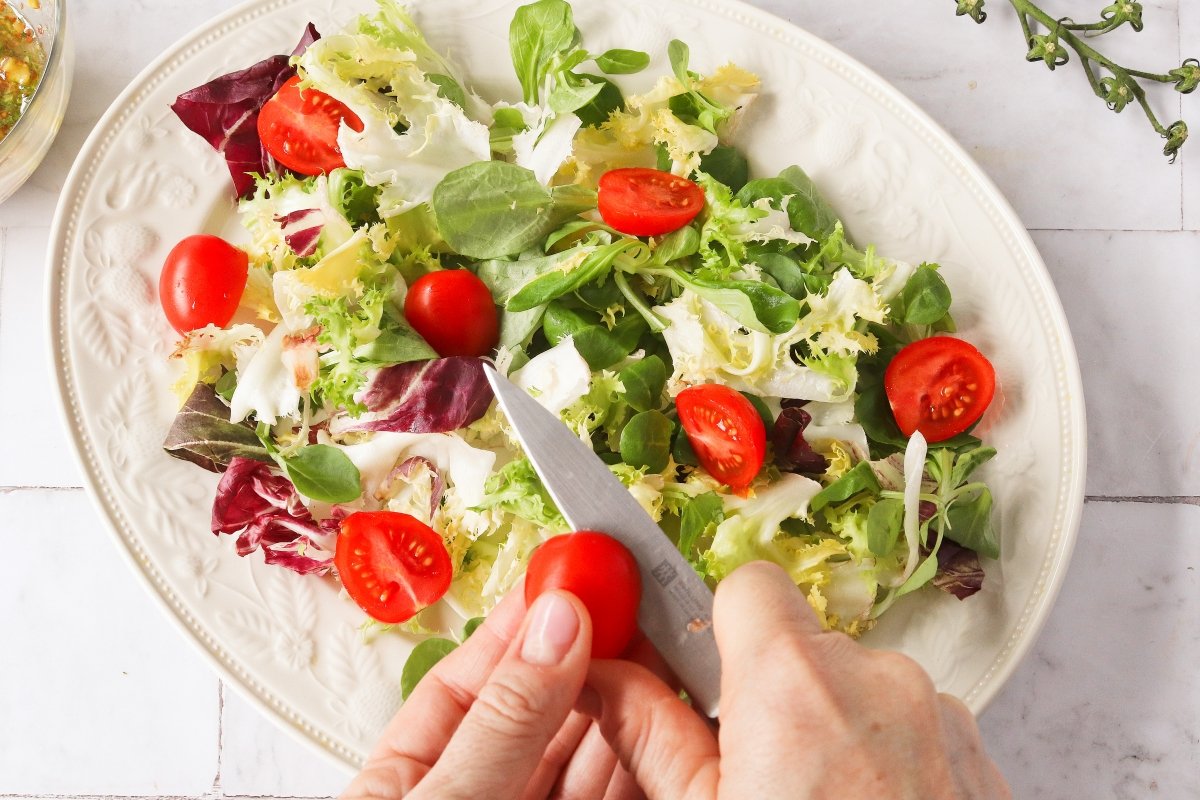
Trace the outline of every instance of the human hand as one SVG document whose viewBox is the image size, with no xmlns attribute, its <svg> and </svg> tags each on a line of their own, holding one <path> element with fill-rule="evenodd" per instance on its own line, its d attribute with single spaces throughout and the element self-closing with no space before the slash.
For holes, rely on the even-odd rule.
<svg viewBox="0 0 1200 800">
<path fill-rule="evenodd" d="M 720 730 L 718 735 L 666 685 L 639 665 L 616 661 L 593 662 L 578 707 L 598 719 L 604 737 L 651 800 L 734 798 L 823 800 L 867 797 L 906 800 L 995 800 L 1012 798 L 1003 777 L 985 753 L 974 718 L 960 700 L 938 693 L 924 670 L 907 656 L 864 648 L 843 634 L 823 632 L 803 597 L 779 567 L 756 562 L 738 569 L 721 583 L 715 596 L 714 629 L 723 669 Z"/>
<path fill-rule="evenodd" d="M 527 614 L 522 590 L 512 591 L 465 643 L 436 665 L 422 680 L 387 727 L 364 768 L 342 795 L 343 800 L 390 800 L 397 798 L 537 800 L 548 797 L 606 800 L 631 800 L 644 797 L 589 717 L 571 710 L 586 677 L 591 645 L 591 622 L 583 606 L 570 594 L 552 591 L 540 597 Z"/>
</svg>

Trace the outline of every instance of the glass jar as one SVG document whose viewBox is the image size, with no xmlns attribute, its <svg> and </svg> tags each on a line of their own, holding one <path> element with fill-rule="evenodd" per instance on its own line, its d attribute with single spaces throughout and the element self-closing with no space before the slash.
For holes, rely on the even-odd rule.
<svg viewBox="0 0 1200 800">
<path fill-rule="evenodd" d="M 39 165 L 50 147 L 62 123 L 70 93 L 73 65 L 73 53 L 69 42 L 65 0 L 12 0 L 8 3 L 32 26 L 47 56 L 42 77 L 24 112 L 5 138 L 0 141 L 0 203 L 9 198 L 29 177 Z"/>
</svg>

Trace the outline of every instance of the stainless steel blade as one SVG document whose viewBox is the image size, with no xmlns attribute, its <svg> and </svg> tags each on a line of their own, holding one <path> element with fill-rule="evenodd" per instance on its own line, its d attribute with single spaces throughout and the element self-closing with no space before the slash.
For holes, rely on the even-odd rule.
<svg viewBox="0 0 1200 800">
<path fill-rule="evenodd" d="M 554 415 L 489 365 L 485 371 L 502 410 L 507 415 L 530 461 L 572 529 L 601 531 L 620 541 L 632 552 L 640 567 L 643 591 L 639 614 L 640 627 L 679 678 L 697 708 L 712 718 L 717 715 L 720 680 L 720 662 L 712 629 L 713 593 L 619 480 L 585 443 Z"/>
</svg>

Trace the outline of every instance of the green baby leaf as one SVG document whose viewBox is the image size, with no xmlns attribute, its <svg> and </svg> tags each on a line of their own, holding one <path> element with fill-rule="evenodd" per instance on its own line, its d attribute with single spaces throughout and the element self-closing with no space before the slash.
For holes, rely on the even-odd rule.
<svg viewBox="0 0 1200 800">
<path fill-rule="evenodd" d="M 679 551 L 690 559 L 697 542 L 703 537 L 711 535 L 716 528 L 725 518 L 723 503 L 719 495 L 713 492 L 708 492 L 690 499 L 684 507 L 680 519 L 680 530 L 678 544 Z"/>
<path fill-rule="evenodd" d="M 932 325 L 942 319 L 949 311 L 951 303 L 951 292 L 934 265 L 921 264 L 906 283 L 898 299 L 898 306 L 903 309 L 903 322 L 916 325 Z"/>
<path fill-rule="evenodd" d="M 969 500 L 959 499 L 952 503 L 947 510 L 949 526 L 945 531 L 945 536 L 963 546 L 971 549 L 983 556 L 994 559 L 999 558 L 1000 552 L 999 542 L 991 518 L 993 499 L 991 491 L 984 486 Z"/>
<path fill-rule="evenodd" d="M 361 496 L 361 480 L 359 470 L 343 451 L 329 445 L 317 444 L 300 448 L 294 455 L 281 457 L 280 461 L 289 479 L 301 494 L 314 500 L 327 503 L 348 503 Z"/>
<path fill-rule="evenodd" d="M 873 496 L 879 494 L 881 487 L 869 462 L 861 461 L 835 481 L 821 490 L 810 502 L 809 507 L 811 511 L 819 511 L 829 505 L 843 502 L 864 491 Z"/>
<path fill-rule="evenodd" d="M 658 409 L 662 403 L 662 397 L 668 375 L 667 367 L 659 356 L 651 355 L 622 369 L 619 374 L 619 379 L 625 390 L 625 401 L 635 410 L 641 412 Z"/>
<path fill-rule="evenodd" d="M 624 49 L 611 49 L 595 58 L 595 62 L 601 71 L 607 74 L 630 74 L 638 72 L 644 69 L 649 65 L 650 57 L 646 52 Z"/>
<path fill-rule="evenodd" d="M 451 248 L 464 255 L 479 259 L 500 258 L 521 252 L 539 243 L 555 226 L 551 212 L 555 201 L 550 191 L 538 182 L 532 171 L 500 161 L 483 161 L 452 171 L 435 188 L 431 203 L 440 232 Z"/>
<path fill-rule="evenodd" d="M 538 0 L 518 8 L 510 25 L 510 48 L 513 65 L 522 88 L 525 102 L 536 105 L 539 100 L 539 93 L 550 67 L 559 55 L 575 46 L 578 40 L 578 31 L 574 23 L 571 5 L 563 0 Z"/>
<path fill-rule="evenodd" d="M 904 504 L 901 500 L 887 498 L 880 500 L 872 506 L 868 516 L 867 530 L 868 534 L 868 546 L 871 552 L 879 556 L 886 556 L 894 550 L 903 526 Z"/>
<path fill-rule="evenodd" d="M 431 638 L 418 643 L 414 648 L 406 661 L 401 674 L 401 690 L 402 698 L 406 701 L 421 679 L 439 662 L 457 648 L 458 644 L 450 640 L 441 638 Z"/>
<path fill-rule="evenodd" d="M 632 417 L 622 431 L 620 439 L 620 451 L 622 460 L 633 467 L 646 469 L 650 472 L 660 472 L 668 466 L 671 447 L 671 438 L 674 428 L 672 421 L 664 414 L 656 410 L 640 412 Z"/>
</svg>

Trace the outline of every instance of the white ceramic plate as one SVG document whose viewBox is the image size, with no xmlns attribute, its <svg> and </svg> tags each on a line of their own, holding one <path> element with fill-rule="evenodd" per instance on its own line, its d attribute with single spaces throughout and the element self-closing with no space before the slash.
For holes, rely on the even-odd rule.
<svg viewBox="0 0 1200 800">
<path fill-rule="evenodd" d="M 399 701 L 398 675 L 409 645 L 395 636 L 364 646 L 356 632 L 363 614 L 340 597 L 333 581 L 302 577 L 235 555 L 230 537 L 215 538 L 207 528 L 216 477 L 165 455 L 159 445 L 174 413 L 166 356 L 174 339 L 155 302 L 157 273 L 169 248 L 186 234 L 235 230 L 227 173 L 220 159 L 175 119 L 167 107 L 179 93 L 272 54 L 290 51 L 308 20 L 328 33 L 371 4 L 365 0 L 254 0 L 214 20 L 176 45 L 143 72 L 110 108 L 82 149 L 58 206 L 49 256 L 51 344 L 65 419 L 93 498 L 134 570 L 223 674 L 271 714 L 348 765 L 357 765 Z M 701 72 L 731 59 L 763 76 L 765 93 L 741 126 L 739 145 L 760 177 L 797 162 L 813 175 L 857 238 L 896 258 L 943 263 L 964 335 L 992 357 L 1003 385 L 1003 404 L 988 435 L 1001 454 L 988 468 L 1002 527 L 1004 559 L 987 565 L 986 590 L 964 603 L 934 590 L 906 597 L 865 640 L 873 646 L 899 647 L 927 667 L 940 689 L 960 696 L 978 712 L 997 691 L 1034 639 L 1063 577 L 1080 516 L 1085 465 L 1084 406 L 1076 359 L 1064 316 L 1042 262 L 1022 226 L 990 181 L 944 132 L 884 81 L 814 36 L 733 0 L 577 0 L 576 17 L 590 51 L 616 46 L 644 49 L 655 55 L 650 69 L 627 84 L 639 89 L 667 70 L 664 47 L 672 36 L 686 40 Z M 476 89 L 490 99 L 519 97 L 507 50 L 507 29 L 516 0 L 420 0 L 414 11 L 433 44 L 461 62 Z"/>
</svg>

